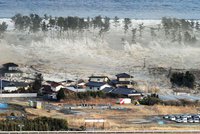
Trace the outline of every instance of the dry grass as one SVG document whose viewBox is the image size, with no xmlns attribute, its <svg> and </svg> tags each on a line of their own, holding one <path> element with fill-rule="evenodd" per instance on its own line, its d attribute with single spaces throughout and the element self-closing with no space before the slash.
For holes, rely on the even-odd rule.
<svg viewBox="0 0 200 134">
<path fill-rule="evenodd" d="M 150 116 L 155 116 L 159 115 L 172 114 L 193 113 L 197 113 L 197 109 L 194 107 L 188 107 L 164 106 L 160 105 L 150 106 L 142 106 L 128 105 L 124 105 L 122 106 L 131 109 L 126 111 L 120 110 L 109 110 L 87 109 L 80 110 L 86 114 L 80 115 L 75 115 L 71 114 L 67 115 L 54 110 L 53 109 L 50 113 L 46 110 L 40 109 L 26 108 L 26 112 L 35 115 L 40 116 L 44 116 L 58 118 L 66 119 L 71 127 L 79 127 L 85 125 L 84 120 L 84 118 L 102 118 L 106 119 L 105 128 L 105 129 L 110 130 L 139 130 L 143 129 L 162 130 L 176 130 L 180 129 L 183 130 L 200 129 L 200 127 L 197 125 L 188 126 L 184 125 L 182 126 L 178 124 L 173 124 L 159 125 L 155 123 L 141 124 L 137 124 L 130 122 L 136 120 L 145 119 Z M 87 127 L 92 127 L 94 123 L 87 123 Z M 102 124 L 96 123 L 98 124 L 95 124 L 96 127 L 102 127 Z"/>
</svg>

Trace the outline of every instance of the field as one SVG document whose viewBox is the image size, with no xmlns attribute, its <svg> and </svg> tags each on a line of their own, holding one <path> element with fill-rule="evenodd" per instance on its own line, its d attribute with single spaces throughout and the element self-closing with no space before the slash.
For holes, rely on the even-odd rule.
<svg viewBox="0 0 200 134">
<path fill-rule="evenodd" d="M 176 123 L 162 120 L 162 115 L 170 114 L 199 113 L 198 108 L 194 107 L 170 106 L 154 105 L 156 106 L 141 106 L 143 105 L 136 106 L 132 104 L 128 105 L 120 105 L 114 104 L 111 109 L 102 109 L 94 107 L 88 107 L 76 108 L 61 110 L 33 109 L 35 108 L 25 108 L 26 112 L 33 117 L 38 116 L 45 116 L 49 117 L 66 119 L 68 122 L 70 127 L 73 128 L 78 128 L 81 126 L 85 126 L 84 118 L 96 118 L 105 119 L 106 121 L 104 125 L 106 131 L 107 130 L 116 131 L 121 130 L 119 131 L 141 130 L 199 130 L 200 128 L 200 124 L 199 123 L 187 124 L 189 123 L 181 124 Z M 88 130 L 94 129 L 99 130 L 103 127 L 103 123 L 87 123 L 86 126 Z M 161 124 L 159 122 L 165 122 Z M 56 105 L 58 104 L 53 104 Z"/>
</svg>

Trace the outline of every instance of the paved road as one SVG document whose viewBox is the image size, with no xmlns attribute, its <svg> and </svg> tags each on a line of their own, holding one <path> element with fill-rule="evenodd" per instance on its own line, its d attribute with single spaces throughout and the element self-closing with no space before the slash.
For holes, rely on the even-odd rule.
<svg viewBox="0 0 200 134">
<path fill-rule="evenodd" d="M 134 134 L 132 133 L 141 134 L 165 134 L 163 133 L 168 134 L 190 134 L 188 133 L 193 134 L 200 134 L 200 130 L 140 130 L 136 131 L 25 131 L 27 132 L 23 131 L 19 132 L 18 130 L 18 132 L 14 131 L 10 132 L 6 131 L 0 131 L 0 134 L 94 134 L 92 133 L 97 134 Z"/>
</svg>

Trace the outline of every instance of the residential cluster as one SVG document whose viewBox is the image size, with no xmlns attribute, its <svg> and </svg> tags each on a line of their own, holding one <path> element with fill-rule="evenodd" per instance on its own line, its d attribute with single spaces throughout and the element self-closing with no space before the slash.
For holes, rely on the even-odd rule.
<svg viewBox="0 0 200 134">
<path fill-rule="evenodd" d="M 51 99 L 56 100 L 57 93 L 58 93 L 60 89 L 63 89 L 69 92 L 74 92 L 101 91 L 106 93 L 110 93 L 118 95 L 122 95 L 126 97 L 130 97 L 141 98 L 142 94 L 142 93 L 137 91 L 133 86 L 137 83 L 133 80 L 134 77 L 127 73 L 119 73 L 121 74 L 117 74 L 115 79 L 111 79 L 107 76 L 99 75 L 94 75 L 90 76 L 87 80 L 80 79 L 75 81 L 71 80 L 61 81 L 60 82 L 54 81 L 47 81 L 43 80 L 41 84 L 42 84 L 40 89 L 39 90 L 40 94 L 44 95 L 47 99 Z M 5 63 L 7 64 L 3 64 L 2 68 L 0 69 L 0 73 L 2 76 L 0 83 L 2 91 L 3 92 L 9 93 L 14 92 L 18 92 L 19 89 L 25 89 L 22 91 L 24 91 L 30 88 L 31 84 L 34 82 L 34 78 L 26 77 L 23 72 L 19 69 L 19 65 L 18 65 L 14 63 Z"/>
</svg>

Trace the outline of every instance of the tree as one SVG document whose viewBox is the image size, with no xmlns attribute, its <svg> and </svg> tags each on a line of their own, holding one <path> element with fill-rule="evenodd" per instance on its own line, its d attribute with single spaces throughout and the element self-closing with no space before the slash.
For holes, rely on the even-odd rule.
<svg viewBox="0 0 200 134">
<path fill-rule="evenodd" d="M 150 29 L 152 40 L 155 36 L 156 38 L 155 28 L 150 28 Z"/>
<path fill-rule="evenodd" d="M 32 88 L 33 90 L 39 92 L 40 88 L 41 90 L 42 85 L 43 77 L 41 73 L 36 73 L 35 75 L 35 79 L 33 83 Z"/>
<path fill-rule="evenodd" d="M 191 74 L 188 70 L 185 74 L 183 81 L 184 86 L 191 88 L 195 87 L 194 86 L 194 84 L 195 78 L 193 74 Z"/>
<path fill-rule="evenodd" d="M 130 26 L 131 22 L 130 18 L 124 18 L 124 33 L 126 34 Z"/>
<path fill-rule="evenodd" d="M 39 15 L 35 14 L 30 14 L 31 25 L 30 26 L 30 31 L 35 32 L 39 31 L 41 24 L 42 19 L 41 18 Z"/>
<path fill-rule="evenodd" d="M 62 17 L 58 17 L 57 22 L 57 26 L 59 26 L 60 30 L 60 34 L 62 30 L 63 30 L 64 26 L 64 18 Z"/>
<path fill-rule="evenodd" d="M 7 22 L 2 22 L 2 24 L 0 24 L 0 35 L 4 33 L 6 30 L 8 26 L 6 23 Z"/>
<path fill-rule="evenodd" d="M 102 17 L 100 16 L 96 16 L 93 20 L 93 24 L 94 28 L 98 28 L 97 27 L 101 29 L 103 25 Z"/>
<path fill-rule="evenodd" d="M 114 25 L 116 28 L 119 24 L 119 18 L 116 16 L 115 16 L 114 21 Z"/>
<path fill-rule="evenodd" d="M 15 28 L 18 30 L 23 30 L 24 25 L 23 27 L 24 24 L 23 19 L 21 14 L 17 14 L 13 17 L 12 18 L 12 19 L 15 23 Z"/>
<path fill-rule="evenodd" d="M 144 28 L 143 22 L 142 24 L 139 24 L 139 36 L 142 37 L 142 31 Z"/>
<path fill-rule="evenodd" d="M 56 20 L 51 17 L 50 16 L 49 23 L 50 27 L 54 27 L 56 23 Z"/>
<path fill-rule="evenodd" d="M 188 71 L 184 74 L 185 73 L 182 73 L 176 72 L 172 74 L 172 75 L 170 79 L 171 82 L 173 86 L 184 87 L 192 88 L 194 87 L 195 77 L 195 76 Z"/>
<path fill-rule="evenodd" d="M 57 96 L 57 100 L 59 100 L 59 101 L 63 99 L 65 99 L 66 96 L 63 88 L 62 88 L 58 91 Z"/>
<path fill-rule="evenodd" d="M 186 43 L 187 41 L 187 43 L 191 41 L 192 37 L 188 31 L 187 30 L 184 34 L 184 39 Z"/>
<path fill-rule="evenodd" d="M 148 96 L 143 98 L 144 99 L 139 100 L 139 103 L 143 105 L 153 105 L 163 103 L 161 99 L 159 99 L 157 95 L 154 94 L 150 96 L 149 94 Z"/>
<path fill-rule="evenodd" d="M 136 30 L 138 29 L 135 28 L 131 30 L 132 32 L 132 43 L 135 44 L 136 42 Z"/>
<path fill-rule="evenodd" d="M 182 36 L 180 32 L 178 34 L 178 39 L 177 39 L 179 43 L 180 45 L 182 41 Z"/>
<path fill-rule="evenodd" d="M 47 24 L 46 26 L 45 20 L 42 24 L 42 31 L 44 32 L 48 31 Z"/>
<path fill-rule="evenodd" d="M 200 26 L 199 22 L 197 20 L 196 24 L 195 28 L 197 29 L 195 30 L 199 30 Z"/>
</svg>

